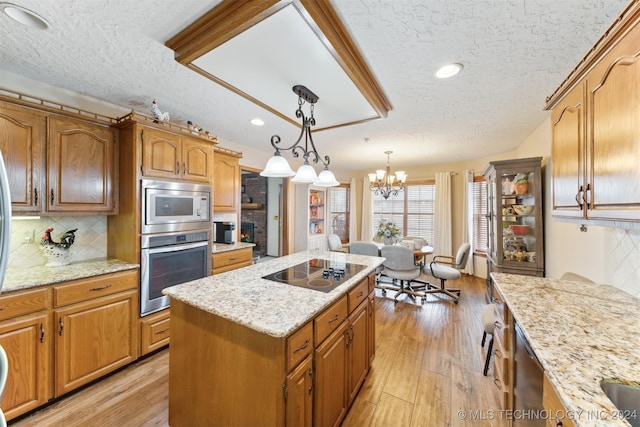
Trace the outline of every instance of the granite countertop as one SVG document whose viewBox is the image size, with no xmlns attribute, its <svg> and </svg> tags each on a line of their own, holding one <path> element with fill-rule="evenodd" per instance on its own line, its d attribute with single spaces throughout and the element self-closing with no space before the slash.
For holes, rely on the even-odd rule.
<svg viewBox="0 0 640 427">
<path fill-rule="evenodd" d="M 22 290 L 83 278 L 111 273 L 138 268 L 139 264 L 133 264 L 115 259 L 106 259 L 102 260 L 93 260 L 74 263 L 65 266 L 55 267 L 45 267 L 44 265 L 26 268 L 10 267 L 7 269 L 2 290 L 2 294 L 14 291 Z"/>
<path fill-rule="evenodd" d="M 378 266 L 382 264 L 384 258 L 333 252 L 304 251 L 220 274 L 167 288 L 162 293 L 172 298 L 268 335 L 279 338 L 287 336 L 325 309 L 365 278 Z M 327 293 L 275 282 L 261 277 L 307 261 L 316 258 L 339 262 L 347 262 L 366 265 L 365 269 L 357 273 L 349 280 Z"/>
<path fill-rule="evenodd" d="M 218 253 L 254 247 L 256 243 L 237 242 L 232 244 L 217 243 L 213 243 L 212 248 L 212 254 Z"/>
<path fill-rule="evenodd" d="M 618 410 L 600 388 L 600 382 L 604 379 L 613 379 L 625 383 L 637 384 L 640 380 L 640 299 L 611 286 L 499 273 L 492 273 L 497 290 L 521 327 L 567 410 L 571 412 L 578 426 L 628 426 L 627 422 L 620 419 Z"/>
</svg>

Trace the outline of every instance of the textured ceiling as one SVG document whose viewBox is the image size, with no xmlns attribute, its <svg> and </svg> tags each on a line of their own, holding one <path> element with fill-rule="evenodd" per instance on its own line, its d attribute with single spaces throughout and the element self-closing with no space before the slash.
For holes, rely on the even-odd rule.
<svg viewBox="0 0 640 427">
<path fill-rule="evenodd" d="M 384 150 L 394 150 L 391 160 L 393 169 L 436 163 L 466 160 L 501 153 L 516 147 L 549 115 L 543 110 L 545 97 L 551 94 L 627 4 L 628 0 L 333 0 L 331 1 L 393 106 L 388 118 L 316 133 L 314 137 L 321 155 L 330 154 L 335 170 L 361 170 L 381 168 L 385 161 Z M 269 142 L 272 134 L 279 134 L 285 143 L 297 138 L 299 129 L 176 62 L 164 43 L 218 3 L 212 0 L 90 0 L 11 0 L 15 3 L 42 14 L 52 25 L 45 31 L 31 29 L 12 22 L 0 13 L 0 73 L 7 72 L 122 106 L 124 111 L 135 109 L 147 114 L 154 97 L 162 110 L 170 112 L 172 121 L 185 123 L 190 119 L 219 137 L 220 144 L 233 143 L 271 152 Z M 457 61 L 465 66 L 461 74 L 449 80 L 437 80 L 432 75 L 440 65 Z M 260 117 L 267 123 L 261 128 L 248 124 L 253 117 Z M 296 96 L 289 92 L 281 96 L 291 99 L 291 114 L 297 107 Z M 318 93 L 320 101 L 316 106 L 316 117 L 322 114 L 322 93 Z M 305 84 L 303 76 L 298 76 L 296 83 Z M 304 52 L 298 52 L 298 59 L 304 62 Z"/>
</svg>

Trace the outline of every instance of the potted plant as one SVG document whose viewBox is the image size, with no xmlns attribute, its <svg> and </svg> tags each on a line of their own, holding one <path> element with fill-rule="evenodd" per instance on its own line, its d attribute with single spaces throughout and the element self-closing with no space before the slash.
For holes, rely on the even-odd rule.
<svg viewBox="0 0 640 427">
<path fill-rule="evenodd" d="M 385 245 L 391 245 L 396 243 L 402 239 L 401 233 L 399 229 L 393 222 L 382 219 L 379 224 L 374 241 L 380 242 L 384 242 Z"/>
<path fill-rule="evenodd" d="M 528 174 L 524 173 L 518 173 L 513 179 L 515 193 L 518 195 L 523 195 L 528 193 L 529 186 L 528 179 Z"/>
</svg>

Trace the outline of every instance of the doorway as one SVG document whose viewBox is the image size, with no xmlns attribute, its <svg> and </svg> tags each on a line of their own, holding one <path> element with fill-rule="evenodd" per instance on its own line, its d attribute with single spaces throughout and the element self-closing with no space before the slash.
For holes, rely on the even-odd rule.
<svg viewBox="0 0 640 427">
<path fill-rule="evenodd" d="M 286 254 L 286 234 L 283 226 L 286 222 L 285 214 L 286 196 L 285 180 L 281 178 L 269 178 L 260 176 L 259 171 L 241 167 L 241 196 L 240 229 L 241 241 L 250 242 L 255 244 L 253 255 L 262 257 L 278 257 Z"/>
</svg>

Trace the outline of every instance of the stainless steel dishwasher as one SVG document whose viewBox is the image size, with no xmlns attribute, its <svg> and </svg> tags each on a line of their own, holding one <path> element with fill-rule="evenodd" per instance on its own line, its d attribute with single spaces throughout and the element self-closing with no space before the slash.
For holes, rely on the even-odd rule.
<svg viewBox="0 0 640 427">
<path fill-rule="evenodd" d="M 515 327 L 516 332 L 514 362 L 515 366 L 514 385 L 514 414 L 513 427 L 545 427 L 546 421 L 541 415 L 543 408 L 543 383 L 544 369 L 536 357 L 519 325 L 516 322 Z"/>
</svg>

